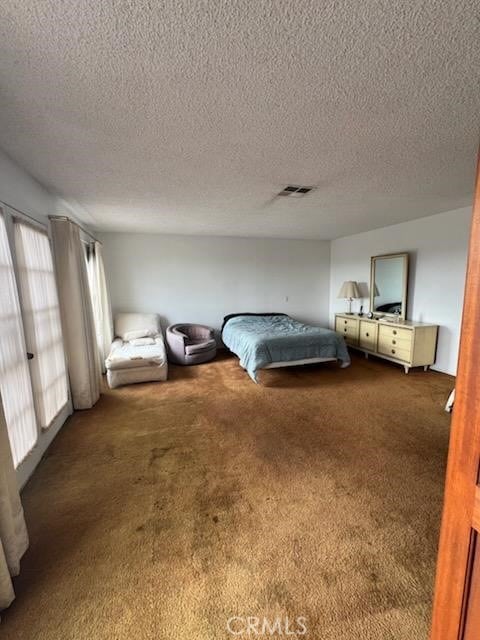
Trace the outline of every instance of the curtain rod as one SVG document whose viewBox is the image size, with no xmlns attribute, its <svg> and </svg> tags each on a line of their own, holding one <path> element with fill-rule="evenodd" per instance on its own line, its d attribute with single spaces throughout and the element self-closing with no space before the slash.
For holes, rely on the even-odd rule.
<svg viewBox="0 0 480 640">
<path fill-rule="evenodd" d="M 27 218 L 39 226 L 45 227 L 47 230 L 47 225 L 31 215 L 28 214 L 23 211 L 22 211 L 10 204 L 2 200 L 1 203 L 2 204 L 10 209 L 11 209 L 22 216 Z"/>
<path fill-rule="evenodd" d="M 70 218 L 67 216 L 49 216 L 49 220 L 53 219 L 62 220 L 66 220 L 74 224 L 94 241 L 99 243 L 99 244 L 103 246 L 103 243 L 99 241 L 96 237 L 92 235 L 92 233 L 88 231 L 75 221 Z"/>
<path fill-rule="evenodd" d="M 85 229 L 79 224 L 70 218 L 66 216 L 47 216 L 48 220 L 53 219 L 61 219 L 70 221 L 78 227 L 87 235 L 93 240 L 97 242 L 103 246 L 103 244 L 90 232 Z M 14 206 L 2 200 L 1 203 L 5 206 L 13 210 L 19 214 L 28 218 L 38 225 L 44 224 L 36 218 L 31 215 L 24 212 L 20 210 Z"/>
</svg>

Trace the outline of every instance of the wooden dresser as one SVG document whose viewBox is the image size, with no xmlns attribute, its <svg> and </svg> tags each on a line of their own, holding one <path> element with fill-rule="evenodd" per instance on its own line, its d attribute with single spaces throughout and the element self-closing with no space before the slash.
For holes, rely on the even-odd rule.
<svg viewBox="0 0 480 640">
<path fill-rule="evenodd" d="M 409 321 L 391 322 L 385 319 L 369 319 L 365 316 L 342 314 L 335 314 L 335 330 L 344 337 L 348 345 L 363 351 L 367 357 L 371 354 L 402 365 L 407 373 L 411 367 L 422 366 L 426 369 L 435 362 L 438 326 L 429 324 L 419 323 Z"/>
</svg>

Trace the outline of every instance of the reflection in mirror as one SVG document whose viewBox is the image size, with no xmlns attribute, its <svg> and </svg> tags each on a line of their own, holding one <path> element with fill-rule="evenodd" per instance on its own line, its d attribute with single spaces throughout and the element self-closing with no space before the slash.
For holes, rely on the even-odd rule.
<svg viewBox="0 0 480 640">
<path fill-rule="evenodd" d="M 372 303 L 371 309 L 376 313 L 397 315 L 402 318 L 405 318 L 406 310 L 406 289 L 407 267 L 408 254 L 400 254 L 402 255 L 379 256 L 372 259 L 371 298 Z"/>
</svg>

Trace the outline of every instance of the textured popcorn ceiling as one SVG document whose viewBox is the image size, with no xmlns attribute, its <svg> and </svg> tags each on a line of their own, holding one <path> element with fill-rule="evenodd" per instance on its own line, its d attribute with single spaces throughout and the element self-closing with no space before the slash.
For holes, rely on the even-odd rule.
<svg viewBox="0 0 480 640">
<path fill-rule="evenodd" d="M 471 203 L 480 109 L 479 6 L 477 0 L 242 0 L 169 0 L 3 0 L 0 33 L 0 146 L 42 183 L 78 207 L 84 219 L 98 229 L 309 238 L 332 238 L 460 207 Z M 287 184 L 314 185 L 317 190 L 300 199 L 274 197 Z"/>
</svg>

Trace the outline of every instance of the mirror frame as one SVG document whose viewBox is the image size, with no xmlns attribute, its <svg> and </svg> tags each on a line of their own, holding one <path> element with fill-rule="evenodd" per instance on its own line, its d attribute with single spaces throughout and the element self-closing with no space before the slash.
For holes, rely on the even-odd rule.
<svg viewBox="0 0 480 640">
<path fill-rule="evenodd" d="M 385 254 L 371 257 L 370 286 L 370 311 L 375 315 L 379 315 L 393 317 L 396 315 L 392 313 L 382 312 L 376 312 L 374 309 L 374 295 L 375 273 L 376 260 L 382 259 L 403 258 L 403 272 L 402 295 L 402 309 L 401 313 L 398 317 L 403 320 L 406 320 L 407 308 L 408 278 L 409 258 L 409 253 L 395 253 L 393 254 Z"/>
</svg>

